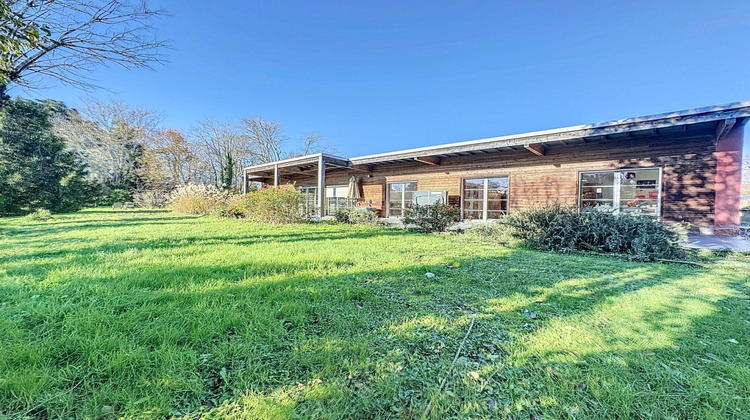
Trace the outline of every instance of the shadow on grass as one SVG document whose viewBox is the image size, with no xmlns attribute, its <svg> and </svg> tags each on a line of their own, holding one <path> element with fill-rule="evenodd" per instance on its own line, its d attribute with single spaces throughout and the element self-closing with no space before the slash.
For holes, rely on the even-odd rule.
<svg viewBox="0 0 750 420">
<path fill-rule="evenodd" d="M 741 321 L 724 313 L 722 307 L 736 308 L 747 320 L 747 287 L 733 283 L 734 295 L 704 303 L 703 312 L 690 313 L 677 328 L 664 320 L 686 312 L 680 299 L 692 299 L 691 281 L 709 270 L 540 253 L 511 249 L 492 257 L 465 258 L 427 264 L 418 260 L 393 270 L 364 266 L 357 256 L 334 258 L 329 262 L 301 258 L 288 264 L 264 261 L 166 265 L 146 263 L 104 274 L 97 268 L 131 250 L 178 250 L 191 243 L 197 247 L 222 244 L 242 246 L 352 239 L 344 227 L 327 232 L 167 238 L 20 254 L 0 261 L 9 277 L 35 276 L 42 285 L 7 283 L 0 288 L 6 327 L 14 333 L 5 336 L 0 387 L 0 414 L 45 417 L 101 416 L 103 405 L 120 415 L 160 417 L 211 412 L 218 416 L 273 417 L 420 417 L 430 400 L 435 418 L 473 414 L 559 417 L 577 414 L 592 417 L 643 415 L 690 417 L 693 409 L 706 414 L 732 414 L 746 402 L 730 407 L 708 391 L 743 395 L 747 359 L 730 346 L 712 347 L 701 356 L 690 354 L 674 366 L 676 347 L 692 349 L 712 336 L 716 325 L 729 323 L 734 330 Z M 650 291 L 663 295 L 666 303 L 652 309 L 635 307 L 634 324 L 611 331 L 605 314 L 618 312 L 616 303 Z M 571 346 L 558 337 L 566 326 L 603 331 L 581 338 L 604 342 Z M 457 369 L 450 364 L 473 315 L 478 319 Z M 419 235 L 378 229 L 358 233 L 357 239 L 407 235 L 408 240 L 418 240 Z M 654 347 L 638 335 L 675 331 L 664 346 Z M 46 281 L 50 272 L 78 266 L 80 273 L 57 283 Z M 607 334 L 636 340 L 633 347 L 606 342 Z M 62 262 L 36 263 L 37 258 L 70 256 Z M 95 230 L 104 225 L 85 223 L 76 228 Z M 715 373 L 732 385 L 724 385 L 710 374 Z M 429 271 L 438 275 L 430 280 L 423 275 Z M 650 388 L 660 399 L 647 398 Z"/>
<path fill-rule="evenodd" d="M 124 214 L 133 213 L 149 214 L 168 213 L 172 212 L 168 209 L 146 209 L 142 208 L 130 209 L 114 209 L 106 207 L 102 207 L 100 208 L 92 208 L 84 209 L 78 212 L 70 214 L 112 214 L 112 215 L 120 213 Z"/>
</svg>

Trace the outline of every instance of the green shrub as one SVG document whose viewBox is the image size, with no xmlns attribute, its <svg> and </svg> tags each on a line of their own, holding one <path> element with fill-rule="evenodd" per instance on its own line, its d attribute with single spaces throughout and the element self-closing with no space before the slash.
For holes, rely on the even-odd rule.
<svg viewBox="0 0 750 420">
<path fill-rule="evenodd" d="M 236 207 L 236 211 L 240 212 L 248 220 L 261 223 L 271 223 L 278 224 L 299 223 L 310 219 L 303 209 L 304 196 L 291 185 L 286 186 L 274 187 L 261 189 L 244 195 Z"/>
<path fill-rule="evenodd" d="M 214 208 L 210 213 L 213 217 L 224 218 L 244 218 L 245 216 L 243 212 L 238 208 L 237 204 L 231 204 L 229 205 L 225 205 Z"/>
<path fill-rule="evenodd" d="M 616 214 L 589 209 L 580 210 L 566 207 L 557 204 L 550 207 L 522 210 L 507 217 L 506 222 L 511 228 L 511 235 L 533 248 L 562 252 L 587 251 L 625 255 L 634 260 L 647 261 L 658 259 L 683 259 L 686 253 L 677 246 L 681 236 L 658 220 L 653 218 L 626 214 Z"/>
<path fill-rule="evenodd" d="M 170 195 L 170 205 L 173 210 L 179 213 L 188 214 L 207 214 L 217 207 L 229 204 L 229 202 L 237 196 L 229 192 L 218 188 L 213 185 L 190 184 L 178 188 Z"/>
<path fill-rule="evenodd" d="M 43 209 L 38 209 L 31 213 L 23 217 L 24 220 L 35 221 L 46 221 L 52 218 L 51 212 L 49 210 L 41 208 Z"/>
<path fill-rule="evenodd" d="M 512 228 L 505 223 L 500 221 L 496 222 L 492 222 L 477 224 L 466 231 L 467 236 L 481 239 L 491 241 L 504 246 L 509 246 L 519 241 L 513 237 L 511 230 Z"/>
<path fill-rule="evenodd" d="M 122 189 L 114 189 L 104 194 L 97 200 L 97 204 L 101 206 L 111 206 L 115 203 L 130 202 L 133 198 L 131 194 L 128 190 Z"/>
<path fill-rule="evenodd" d="M 356 209 L 340 209 L 335 212 L 334 215 L 335 220 L 340 223 L 370 225 L 376 225 L 379 221 L 379 217 L 375 212 Z"/>
<path fill-rule="evenodd" d="M 443 232 L 450 226 L 459 220 L 460 213 L 459 209 L 451 205 L 438 203 L 439 204 L 427 205 L 423 206 L 415 205 L 411 208 L 404 211 L 404 217 L 402 221 L 406 225 L 415 225 L 421 230 L 431 232 Z"/>
</svg>

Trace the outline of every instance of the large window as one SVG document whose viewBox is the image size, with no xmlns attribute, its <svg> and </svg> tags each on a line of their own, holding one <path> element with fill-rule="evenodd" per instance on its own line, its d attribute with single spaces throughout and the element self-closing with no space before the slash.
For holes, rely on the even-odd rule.
<svg viewBox="0 0 750 420">
<path fill-rule="evenodd" d="M 508 177 L 495 177 L 489 178 L 463 179 L 463 186 L 462 215 L 464 220 L 486 220 L 499 219 L 502 215 L 507 214 L 508 206 Z"/>
<path fill-rule="evenodd" d="M 400 183 L 392 183 L 388 184 L 388 217 L 403 217 L 403 211 L 405 208 L 409 208 L 413 201 L 413 194 L 417 189 L 417 182 L 402 182 Z"/>
<path fill-rule="evenodd" d="M 626 213 L 656 216 L 660 215 L 661 177 L 661 169 L 631 169 L 615 171 L 581 172 L 580 176 L 579 201 L 580 207 L 593 207 L 601 210 L 619 213 Z"/>
<path fill-rule="evenodd" d="M 339 185 L 337 186 L 330 186 L 326 187 L 326 194 L 327 206 L 326 211 L 328 215 L 332 215 L 337 211 L 341 209 L 350 209 L 356 207 L 356 200 L 347 198 L 348 189 L 349 189 L 348 185 Z"/>
<path fill-rule="evenodd" d="M 356 200 L 347 199 L 348 185 L 339 185 L 335 186 L 326 186 L 326 215 L 333 215 L 337 210 L 342 209 L 354 208 L 356 204 Z M 300 187 L 298 191 L 304 196 L 303 203 L 306 211 L 313 215 L 317 215 L 318 203 L 317 187 Z"/>
</svg>

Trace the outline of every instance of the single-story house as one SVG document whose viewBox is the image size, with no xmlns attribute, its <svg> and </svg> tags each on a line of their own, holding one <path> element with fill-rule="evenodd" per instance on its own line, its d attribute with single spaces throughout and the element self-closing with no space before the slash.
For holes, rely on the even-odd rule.
<svg viewBox="0 0 750 420">
<path fill-rule="evenodd" d="M 750 117 L 750 101 L 571 127 L 410 149 L 349 158 L 324 153 L 292 158 L 245 168 L 243 184 L 245 189 L 253 182 L 277 185 L 292 183 L 305 195 L 307 206 L 321 216 L 332 214 L 337 208 L 357 206 L 375 211 L 382 217 L 399 218 L 412 203 L 446 202 L 459 207 L 463 221 L 490 221 L 527 206 L 555 203 L 654 217 L 667 222 L 685 221 L 705 233 L 730 234 L 737 232 L 740 221 L 740 195 L 743 137 L 743 127 Z M 350 181 L 357 184 L 359 198 L 347 197 Z"/>
</svg>

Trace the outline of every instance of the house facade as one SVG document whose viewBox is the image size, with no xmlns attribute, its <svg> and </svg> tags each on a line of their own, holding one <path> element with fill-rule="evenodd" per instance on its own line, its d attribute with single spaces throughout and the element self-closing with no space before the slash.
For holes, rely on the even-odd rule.
<svg viewBox="0 0 750 420">
<path fill-rule="evenodd" d="M 354 206 L 377 212 L 381 217 L 401 217 L 405 208 L 417 203 L 446 202 L 461 209 L 461 218 L 466 221 L 491 221 L 524 207 L 555 203 L 658 218 L 666 222 L 687 222 L 704 233 L 732 234 L 737 232 L 740 222 L 740 196 L 743 136 L 744 126 L 750 116 L 750 101 L 620 120 L 349 158 L 322 154 L 299 157 L 245 168 L 243 185 L 258 182 L 274 185 L 293 184 L 305 195 L 307 206 L 319 215 L 331 214 L 338 208 Z M 347 198 L 347 192 L 353 176 L 359 191 L 359 199 Z"/>
</svg>

